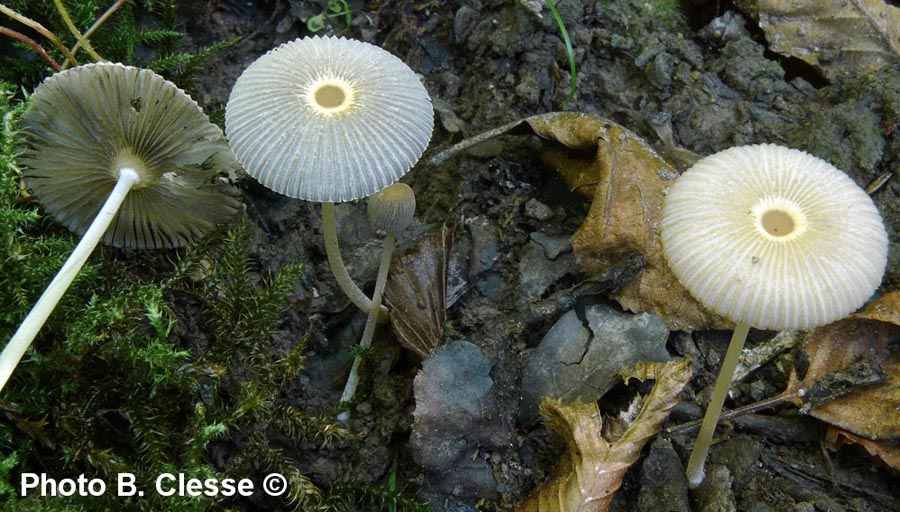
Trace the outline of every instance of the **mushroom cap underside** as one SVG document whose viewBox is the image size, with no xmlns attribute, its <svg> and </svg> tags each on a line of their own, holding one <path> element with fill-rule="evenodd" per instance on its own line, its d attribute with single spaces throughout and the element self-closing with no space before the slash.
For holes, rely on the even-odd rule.
<svg viewBox="0 0 900 512">
<path fill-rule="evenodd" d="M 61 224 L 80 235 L 86 231 L 116 184 L 120 167 L 132 167 L 142 180 L 129 192 L 101 242 L 108 245 L 131 248 L 168 248 L 184 246 L 240 211 L 239 194 L 228 180 L 239 167 L 220 129 L 211 123 L 201 109 L 185 92 L 152 71 L 113 63 L 95 63 L 69 69 L 49 77 L 35 91 L 21 121 L 21 158 L 25 182 L 48 212 Z"/>
</svg>

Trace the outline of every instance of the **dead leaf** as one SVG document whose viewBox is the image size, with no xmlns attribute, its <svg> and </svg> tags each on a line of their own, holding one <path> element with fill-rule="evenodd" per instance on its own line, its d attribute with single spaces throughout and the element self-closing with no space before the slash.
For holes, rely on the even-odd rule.
<svg viewBox="0 0 900 512">
<path fill-rule="evenodd" d="M 886 0 L 738 0 L 738 5 L 746 12 L 756 19 L 760 27 L 765 33 L 770 49 L 781 54 L 798 58 L 820 69 L 827 78 L 833 79 L 839 76 L 854 76 L 869 73 L 890 65 L 900 65 L 900 9 Z"/>
<path fill-rule="evenodd" d="M 597 147 L 600 138 L 614 124 L 609 121 L 598 117 L 574 113 L 559 113 L 551 115 L 534 116 L 524 120 L 537 135 L 553 143 L 544 145 L 542 156 L 547 163 L 563 176 L 571 190 L 579 192 L 588 197 L 594 196 L 596 186 L 599 182 L 599 174 L 597 170 Z"/>
<path fill-rule="evenodd" d="M 852 315 L 851 318 L 856 318 L 873 320 L 892 324 L 896 325 L 900 325 L 900 292 L 894 291 L 885 294 L 869 305 L 863 310 Z"/>
<path fill-rule="evenodd" d="M 900 441 L 900 349 L 895 341 L 900 337 L 900 292 L 891 292 L 874 302 L 863 311 L 848 318 L 814 330 L 808 336 L 803 350 L 809 365 L 801 365 L 793 372 L 785 394 L 792 397 L 792 401 L 813 417 L 858 436 L 871 440 Z"/>
<path fill-rule="evenodd" d="M 420 355 L 423 359 L 428 357 L 444 343 L 443 333 L 446 317 L 447 273 L 452 243 L 451 231 L 444 225 L 436 232 L 420 241 L 408 254 L 401 258 L 395 259 L 390 272 L 390 278 L 385 289 L 385 297 L 391 308 L 391 324 L 402 345 Z"/>
<path fill-rule="evenodd" d="M 515 512 L 601 512 L 607 509 L 627 470 L 638 458 L 644 445 L 658 433 L 661 425 L 677 402 L 679 394 L 691 376 L 691 366 L 688 358 L 667 363 L 640 363 L 623 377 L 627 380 L 632 378 L 657 380 L 653 388 L 643 402 L 640 411 L 621 436 L 608 441 L 601 436 L 602 419 L 596 402 L 586 403 L 579 401 L 566 405 L 555 399 L 545 398 L 540 406 L 548 424 L 565 442 L 566 450 L 553 476 L 534 494 L 516 508 Z"/>
<path fill-rule="evenodd" d="M 828 448 L 834 451 L 846 444 L 858 444 L 867 450 L 869 454 L 879 458 L 888 465 L 895 469 L 900 470 L 900 441 L 873 441 L 833 427 L 829 427 L 826 433 L 826 441 Z"/>
<path fill-rule="evenodd" d="M 437 165 L 460 152 L 502 135 L 535 134 L 544 140 L 543 156 L 546 162 L 564 177 L 571 188 L 593 198 L 590 212 L 579 230 L 573 237 L 573 249 L 579 264 L 592 276 L 606 274 L 636 255 L 643 256 L 644 267 L 614 298 L 626 309 L 633 312 L 651 312 L 661 317 L 670 329 L 686 331 L 710 328 L 733 328 L 733 323 L 707 310 L 686 291 L 668 267 L 663 254 L 658 232 L 664 194 L 679 173 L 664 160 L 640 137 L 613 121 L 581 113 L 557 112 L 534 116 L 499 127 L 461 142 L 433 157 L 428 165 Z"/>
<path fill-rule="evenodd" d="M 585 115 L 563 113 L 551 116 L 536 116 L 527 120 L 537 134 L 549 140 L 544 155 L 549 164 L 564 176 L 572 187 L 586 187 L 593 184 L 593 202 L 585 221 L 573 237 L 573 247 L 577 260 L 589 274 L 595 275 L 607 272 L 633 254 L 642 254 L 644 261 L 644 269 L 620 291 L 616 299 L 624 308 L 633 312 L 651 311 L 661 317 L 670 329 L 687 331 L 706 328 L 731 328 L 733 324 L 703 307 L 684 289 L 665 261 L 658 232 L 664 194 L 678 174 L 673 167 L 656 154 L 644 140 L 617 123 Z M 587 148 L 592 148 L 591 174 L 584 172 Z"/>
</svg>

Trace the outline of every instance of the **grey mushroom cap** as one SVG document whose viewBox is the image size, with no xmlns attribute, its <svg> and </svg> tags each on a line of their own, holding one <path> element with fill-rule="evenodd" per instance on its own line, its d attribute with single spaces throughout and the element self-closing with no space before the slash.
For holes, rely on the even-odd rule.
<svg viewBox="0 0 900 512">
<path fill-rule="evenodd" d="M 317 36 L 294 40 L 271 50 L 249 66 L 237 80 L 226 107 L 226 132 L 233 150 L 247 172 L 265 186 L 286 196 L 318 202 L 342 202 L 366 197 L 400 179 L 419 159 L 430 141 L 434 120 L 430 97 L 415 73 L 397 57 L 374 45 L 344 38 Z"/>
<path fill-rule="evenodd" d="M 134 167 L 141 181 L 131 189 L 101 242 L 108 245 L 130 248 L 170 248 L 184 246 L 241 211 L 239 195 L 228 179 L 239 167 L 220 129 L 211 123 L 197 104 L 182 90 L 152 71 L 113 63 L 95 63 L 69 69 L 48 78 L 35 91 L 21 121 L 21 156 L 26 184 L 45 208 L 58 222 L 79 235 L 86 231 L 116 184 L 120 167 Z"/>
<path fill-rule="evenodd" d="M 395 183 L 375 193 L 368 198 L 367 212 L 372 226 L 376 229 L 396 233 L 400 233 L 410 224 L 414 217 L 416 205 L 415 195 L 411 187 L 404 183 Z"/>
</svg>

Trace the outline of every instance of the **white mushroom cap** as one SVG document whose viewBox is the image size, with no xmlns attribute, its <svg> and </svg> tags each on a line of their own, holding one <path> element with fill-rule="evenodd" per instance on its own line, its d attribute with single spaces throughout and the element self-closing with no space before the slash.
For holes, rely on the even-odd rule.
<svg viewBox="0 0 900 512">
<path fill-rule="evenodd" d="M 395 56 L 371 44 L 343 38 L 315 36 L 291 41 L 271 50 L 249 66 L 237 80 L 226 107 L 226 132 L 235 153 L 247 172 L 268 188 L 289 196 L 317 202 L 342 202 L 365 197 L 395 182 L 413 166 L 427 147 L 433 127 L 433 108 L 426 90 L 413 71 Z"/>
<path fill-rule="evenodd" d="M 168 248 L 184 246 L 241 211 L 238 192 L 223 179 L 239 168 L 221 130 L 209 121 L 198 105 L 183 90 L 152 71 L 115 63 L 101 62 L 72 68 L 49 77 L 35 91 L 21 121 L 22 138 L 20 142 L 25 182 L 48 212 L 61 224 L 81 236 L 87 230 L 117 182 L 119 168 L 132 167 L 140 177 L 140 182 L 131 189 L 101 241 L 108 245 L 132 248 Z"/>
<path fill-rule="evenodd" d="M 710 309 L 738 323 L 764 329 L 807 329 L 840 319 L 859 308 L 879 286 L 886 266 L 888 239 L 881 217 L 869 196 L 844 173 L 824 161 L 801 151 L 768 144 L 731 148 L 700 160 L 677 180 L 666 197 L 660 231 L 664 252 L 671 269 L 691 294 Z"/>
</svg>

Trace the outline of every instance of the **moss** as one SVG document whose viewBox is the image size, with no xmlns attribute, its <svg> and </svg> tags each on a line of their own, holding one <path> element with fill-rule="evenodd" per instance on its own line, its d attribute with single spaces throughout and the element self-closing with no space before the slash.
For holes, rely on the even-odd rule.
<svg viewBox="0 0 900 512">
<path fill-rule="evenodd" d="M 881 159 L 884 149 L 884 141 L 879 132 L 879 122 L 877 116 L 869 110 L 860 108 L 853 99 L 833 106 L 815 111 L 801 127 L 798 139 L 799 145 L 807 151 L 828 161 L 842 170 L 858 169 L 871 172 Z"/>
<path fill-rule="evenodd" d="M 216 42 L 193 51 L 179 51 L 178 44 L 185 35 L 177 27 L 178 0 L 145 0 L 141 2 L 127 2 L 112 14 L 88 39 L 94 50 L 104 59 L 152 69 L 191 92 L 193 78 L 201 69 L 202 64 L 214 53 L 232 47 L 239 39 Z M 31 89 L 53 71 L 47 62 L 38 56 L 31 47 L 15 40 L 10 51 L 0 52 L 0 79 L 21 84 Z M 12 0 L 4 3 L 9 9 L 38 22 L 58 37 L 63 46 L 71 50 L 77 41 L 66 26 L 53 0 Z M 63 2 L 75 26 L 83 33 L 88 31 L 114 2 L 112 1 L 75 0 Z M 65 61 L 65 55 L 48 40 L 19 23 L 11 21 L 7 26 L 32 38 L 61 66 Z M 78 65 L 93 61 L 87 53 L 80 51 L 74 55 Z"/>
<path fill-rule="evenodd" d="M 854 174 L 861 172 L 870 179 L 883 159 L 886 145 L 885 134 L 900 121 L 900 71 L 893 69 L 886 69 L 872 74 L 833 84 L 812 95 L 804 105 L 805 121 L 792 136 L 797 146 L 825 159 L 841 169 Z"/>
<path fill-rule="evenodd" d="M 728 86 L 743 93 L 752 100 L 770 103 L 771 99 L 777 89 L 777 84 L 783 79 L 784 71 L 778 63 L 764 56 L 764 47 L 749 38 L 738 38 L 727 42 L 711 66 Z"/>
<path fill-rule="evenodd" d="M 291 266 L 272 276 L 260 276 L 247 257 L 247 221 L 217 232 L 187 251 L 163 277 L 147 281 L 127 273 L 113 250 L 98 251 L 40 334 L 37 342 L 13 375 L 2 396 L 3 419 L 0 423 L 0 508 L 23 510 L 95 510 L 128 508 L 138 510 L 204 510 L 216 501 L 209 497 L 162 497 L 151 491 L 136 500 L 118 498 L 111 489 L 119 472 L 134 473 L 139 488 L 153 489 L 157 474 L 182 473 L 194 478 L 253 477 L 264 467 L 282 470 L 290 479 L 291 493 L 286 503 L 301 507 L 318 504 L 319 489 L 282 455 L 270 436 L 301 442 L 329 443 L 352 436 L 323 417 L 306 413 L 291 405 L 283 391 L 303 370 L 305 339 L 296 340 L 284 349 L 275 347 L 272 334 L 278 328 L 302 267 Z M 0 331 L 7 339 L 72 248 L 72 237 L 43 217 L 37 204 L 22 194 L 15 158 L 15 123 L 27 103 L 14 100 L 15 87 L 0 83 L 0 238 L 6 251 L 0 262 L 0 299 L 11 305 L 0 319 Z M 78 476 L 104 479 L 109 489 L 103 497 L 16 497 L 21 472 L 44 473 L 56 479 Z M 200 314 L 190 320 L 209 327 L 204 346 L 183 338 L 186 311 L 173 306 L 175 299 L 199 304 Z M 207 452 L 211 443 L 228 437 L 237 448 L 228 466 L 215 466 Z"/>
</svg>

